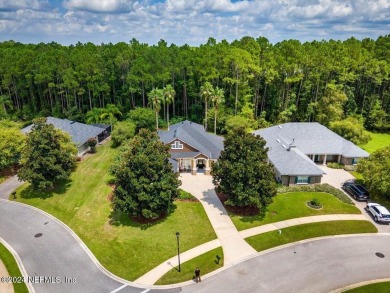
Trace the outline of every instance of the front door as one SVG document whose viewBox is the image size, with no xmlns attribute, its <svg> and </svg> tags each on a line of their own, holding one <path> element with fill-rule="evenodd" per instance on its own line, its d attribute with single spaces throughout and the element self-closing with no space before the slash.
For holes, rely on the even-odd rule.
<svg viewBox="0 0 390 293">
<path fill-rule="evenodd" d="M 314 158 L 314 162 L 319 162 L 319 155 L 315 155 Z"/>
<path fill-rule="evenodd" d="M 205 165 L 205 160 L 203 159 L 198 159 L 197 162 L 197 168 L 200 169 L 204 169 Z"/>
</svg>

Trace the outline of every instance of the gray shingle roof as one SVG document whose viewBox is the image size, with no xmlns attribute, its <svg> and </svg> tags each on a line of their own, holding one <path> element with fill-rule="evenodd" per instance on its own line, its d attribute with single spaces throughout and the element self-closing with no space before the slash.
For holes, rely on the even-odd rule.
<svg viewBox="0 0 390 293">
<path fill-rule="evenodd" d="M 73 121 L 66 119 L 61 119 L 53 117 L 47 117 L 46 123 L 51 124 L 56 128 L 68 133 L 71 137 L 72 141 L 78 146 L 82 145 L 87 142 L 89 138 L 97 136 L 105 130 L 102 128 Z M 20 130 L 24 133 L 28 133 L 31 132 L 32 126 L 34 125 L 30 125 Z"/>
<path fill-rule="evenodd" d="M 202 153 L 198 152 L 174 152 L 176 153 L 171 153 L 171 157 L 174 159 L 185 158 L 193 158 Z"/>
<path fill-rule="evenodd" d="M 318 175 L 324 173 L 305 155 L 314 154 L 341 155 L 348 158 L 353 158 L 368 157 L 369 154 L 349 141 L 346 140 L 319 123 L 297 122 L 293 123 L 287 123 L 252 132 L 257 135 L 261 135 L 267 142 L 267 147 L 269 147 L 268 157 L 282 175 Z M 288 146 L 291 142 L 295 146 L 288 152 Z"/>
<path fill-rule="evenodd" d="M 159 131 L 158 133 L 161 141 L 167 144 L 171 142 L 176 139 L 179 139 L 183 142 L 191 146 L 199 151 L 199 152 L 212 159 L 216 159 L 219 158 L 221 150 L 223 150 L 223 137 L 208 133 L 204 129 L 202 125 L 194 123 L 187 120 L 176 124 L 171 125 L 169 131 Z"/>
</svg>

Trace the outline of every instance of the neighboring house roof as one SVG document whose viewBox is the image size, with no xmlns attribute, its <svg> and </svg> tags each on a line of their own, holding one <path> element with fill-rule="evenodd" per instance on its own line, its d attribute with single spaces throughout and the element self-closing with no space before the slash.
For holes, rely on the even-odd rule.
<svg viewBox="0 0 390 293">
<path fill-rule="evenodd" d="M 77 148 L 87 142 L 89 138 L 97 136 L 105 130 L 102 128 L 73 121 L 66 119 L 61 119 L 53 117 L 47 117 L 46 123 L 51 124 L 56 128 L 68 133 L 71 137 L 72 141 L 76 144 Z M 27 133 L 31 132 L 33 124 L 26 127 L 21 130 L 23 133 Z"/>
<path fill-rule="evenodd" d="M 315 163 L 305 155 L 315 154 L 340 155 L 349 158 L 369 157 L 369 154 L 351 142 L 338 135 L 319 123 L 313 122 L 292 122 L 270 127 L 265 129 L 257 130 L 252 133 L 262 136 L 267 142 L 266 146 L 269 148 L 268 156 L 270 160 L 282 175 L 320 175 L 324 172 L 317 167 Z"/>
<path fill-rule="evenodd" d="M 109 124 L 95 123 L 89 125 L 93 126 L 98 127 L 106 130 L 111 127 Z"/>
<path fill-rule="evenodd" d="M 202 125 L 194 123 L 187 120 L 176 124 L 171 125 L 169 131 L 159 131 L 158 133 L 161 141 L 167 144 L 177 139 L 187 144 L 206 156 L 212 159 L 216 159 L 219 158 L 221 150 L 223 150 L 223 137 L 208 133 L 204 129 Z"/>
</svg>

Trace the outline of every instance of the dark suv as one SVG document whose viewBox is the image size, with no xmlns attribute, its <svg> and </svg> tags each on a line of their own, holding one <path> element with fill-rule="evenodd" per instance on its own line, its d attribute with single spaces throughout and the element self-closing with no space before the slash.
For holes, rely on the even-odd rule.
<svg viewBox="0 0 390 293">
<path fill-rule="evenodd" d="M 350 182 L 348 181 L 343 184 L 342 188 L 355 199 L 364 201 L 369 199 L 370 198 L 369 193 L 362 185 L 355 184 L 354 182 Z"/>
</svg>

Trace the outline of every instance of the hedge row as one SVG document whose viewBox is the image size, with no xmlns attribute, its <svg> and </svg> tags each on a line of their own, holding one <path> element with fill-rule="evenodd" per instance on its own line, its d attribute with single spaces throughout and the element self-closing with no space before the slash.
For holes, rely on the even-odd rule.
<svg viewBox="0 0 390 293">
<path fill-rule="evenodd" d="M 297 192 L 301 191 L 302 192 L 325 192 L 333 195 L 339 199 L 341 201 L 348 204 L 354 205 L 354 203 L 351 199 L 350 197 L 340 190 L 326 183 L 325 184 L 303 185 L 293 186 L 287 187 L 289 186 L 279 186 L 277 190 L 278 193 Z"/>
</svg>

